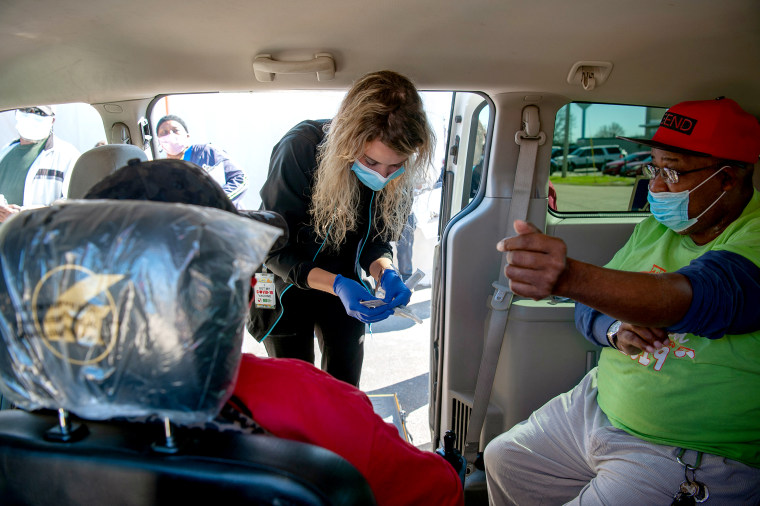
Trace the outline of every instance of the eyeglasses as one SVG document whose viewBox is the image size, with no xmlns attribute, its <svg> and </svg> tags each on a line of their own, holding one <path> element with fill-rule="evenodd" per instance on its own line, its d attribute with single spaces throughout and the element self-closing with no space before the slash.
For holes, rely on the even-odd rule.
<svg viewBox="0 0 760 506">
<path fill-rule="evenodd" d="M 31 107 L 27 108 L 22 108 L 18 110 L 22 112 L 29 114 L 34 114 L 40 116 L 41 116 L 45 117 L 50 116 L 40 109 L 36 107 Z"/>
<path fill-rule="evenodd" d="M 716 169 L 727 164 L 724 163 L 717 163 L 712 165 L 689 171 L 679 171 L 665 167 L 661 168 L 651 164 L 647 164 L 643 166 L 643 173 L 650 179 L 654 179 L 662 171 L 662 176 L 665 182 L 670 184 L 674 184 L 678 182 L 680 176 L 697 172 L 710 169 Z"/>
</svg>

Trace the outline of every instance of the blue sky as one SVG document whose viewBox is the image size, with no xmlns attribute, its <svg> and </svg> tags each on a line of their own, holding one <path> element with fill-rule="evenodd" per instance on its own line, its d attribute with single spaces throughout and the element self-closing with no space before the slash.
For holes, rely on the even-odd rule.
<svg viewBox="0 0 760 506">
<path fill-rule="evenodd" d="M 620 124 L 624 129 L 624 136 L 643 136 L 645 130 L 640 126 L 644 124 L 646 108 L 642 107 L 601 104 L 592 104 L 586 110 L 586 126 L 585 133 L 586 137 L 593 137 L 601 127 L 609 125 L 614 122 Z M 571 115 L 575 117 L 571 122 L 570 141 L 574 141 L 581 137 L 581 128 L 582 108 L 576 104 L 571 104 Z M 565 114 L 562 108 L 559 114 Z"/>
</svg>

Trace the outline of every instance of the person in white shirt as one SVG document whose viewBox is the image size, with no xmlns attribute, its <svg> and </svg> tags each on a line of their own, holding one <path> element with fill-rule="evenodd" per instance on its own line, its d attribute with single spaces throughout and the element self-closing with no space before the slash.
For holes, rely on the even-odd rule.
<svg viewBox="0 0 760 506">
<path fill-rule="evenodd" d="M 56 113 L 51 106 L 40 105 L 16 110 L 16 127 L 19 137 L 0 150 L 0 223 L 24 208 L 45 206 L 63 197 L 64 180 L 81 153 L 73 146 L 51 133 Z"/>
</svg>

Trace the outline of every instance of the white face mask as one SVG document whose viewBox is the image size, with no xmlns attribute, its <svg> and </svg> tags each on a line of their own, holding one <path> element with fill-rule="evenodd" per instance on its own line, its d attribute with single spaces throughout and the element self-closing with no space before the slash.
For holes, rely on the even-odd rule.
<svg viewBox="0 0 760 506">
<path fill-rule="evenodd" d="M 50 116 L 41 116 L 36 114 L 23 112 L 16 110 L 16 128 L 18 133 L 21 138 L 32 141 L 40 141 L 47 138 L 51 134 L 54 117 Z"/>
</svg>

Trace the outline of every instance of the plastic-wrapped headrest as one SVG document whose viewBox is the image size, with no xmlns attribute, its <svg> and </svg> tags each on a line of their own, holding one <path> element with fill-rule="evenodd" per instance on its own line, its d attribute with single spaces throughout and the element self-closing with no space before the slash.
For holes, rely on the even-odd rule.
<svg viewBox="0 0 760 506">
<path fill-rule="evenodd" d="M 124 200 L 75 201 L 19 213 L 0 226 L 0 389 L 12 402 L 24 408 L 64 408 L 83 418 L 102 419 L 123 416 L 166 416 L 179 423 L 197 423 L 214 417 L 231 393 L 239 363 L 251 276 L 280 232 L 274 227 L 217 209 L 181 204 Z"/>
</svg>

